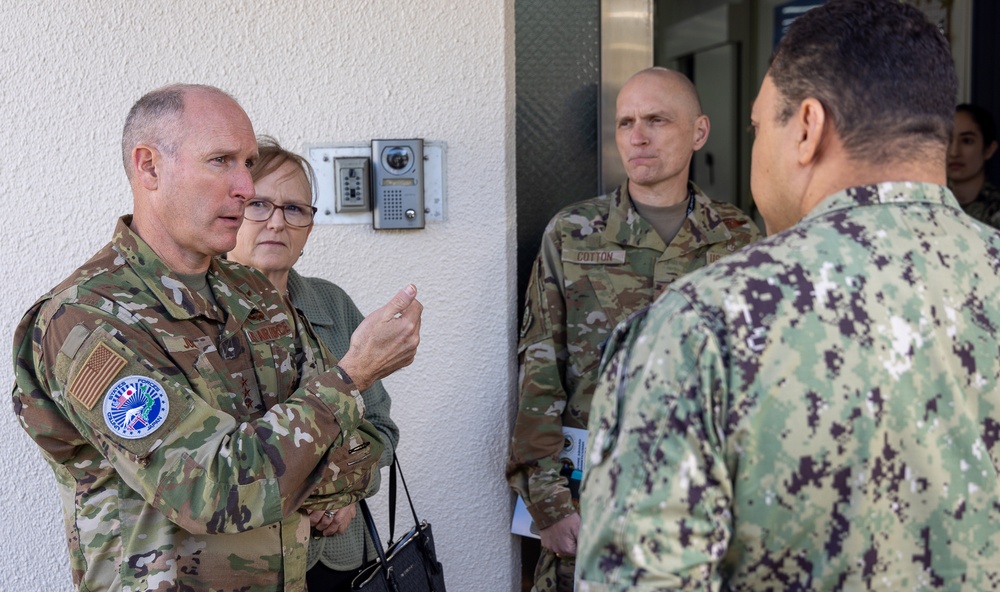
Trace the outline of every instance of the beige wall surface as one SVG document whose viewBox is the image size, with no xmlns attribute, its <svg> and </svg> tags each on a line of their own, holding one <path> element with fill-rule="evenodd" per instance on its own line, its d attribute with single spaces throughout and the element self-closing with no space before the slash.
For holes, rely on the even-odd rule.
<svg viewBox="0 0 1000 592">
<path fill-rule="evenodd" d="M 311 143 L 366 142 L 372 138 L 415 137 L 447 143 L 445 220 L 418 231 L 375 231 L 366 225 L 318 226 L 298 267 L 303 274 L 324 277 L 344 287 L 364 312 L 378 307 L 407 282 L 417 283 L 425 307 L 421 347 L 414 364 L 386 380 L 401 433 L 399 453 L 421 516 L 432 522 L 450 590 L 508 591 L 516 588 L 518 551 L 509 530 L 511 498 L 502 477 L 513 404 L 516 326 L 514 264 L 513 3 L 501 0 L 408 2 L 293 0 L 140 2 L 136 0 L 7 0 L 0 4 L 0 153 L 0 192 L 7 200 L 0 242 L 5 261 L 0 267 L 0 336 L 8 345 L 24 309 L 110 239 L 116 217 L 131 210 L 131 198 L 120 161 L 120 132 L 127 109 L 142 93 L 166 83 L 182 81 L 218 85 L 243 104 L 258 133 L 269 133 L 296 151 Z M 0 500 L 6 513 L 0 521 L 0 590 L 71 590 L 72 586 L 54 477 L 8 407 L 0 419 Z M 10 363 L 0 365 L 0 384 L 13 384 Z"/>
</svg>

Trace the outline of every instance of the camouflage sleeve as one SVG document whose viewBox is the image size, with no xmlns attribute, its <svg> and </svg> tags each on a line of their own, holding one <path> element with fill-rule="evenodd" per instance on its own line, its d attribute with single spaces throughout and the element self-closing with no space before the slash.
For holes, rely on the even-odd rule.
<svg viewBox="0 0 1000 592">
<path fill-rule="evenodd" d="M 563 298 L 559 246 L 552 237 L 556 231 L 550 229 L 544 238 L 540 253 L 534 264 L 529 282 L 519 344 L 519 402 L 511 440 L 511 450 L 507 470 L 507 478 L 510 485 L 525 501 L 530 514 L 539 528 L 545 528 L 576 512 L 566 478 L 559 474 L 563 464 L 558 457 L 563 448 L 562 418 L 568 396 L 564 386 L 564 377 L 568 355 L 565 325 L 565 303 Z"/>
<path fill-rule="evenodd" d="M 303 502 L 300 508 L 329 510 L 338 509 L 366 498 L 377 491 L 380 463 L 386 449 L 386 438 L 369 419 L 365 418 L 358 422 L 356 432 L 345 431 L 344 445 L 330 447 L 324 458 L 318 465 L 322 471 L 318 484 Z M 333 370 L 350 389 L 352 393 L 360 395 L 349 378 L 337 367 Z M 368 410 L 366 403 L 360 416 L 365 416 Z"/>
<path fill-rule="evenodd" d="M 374 391 L 384 393 L 387 400 L 388 395 L 379 381 L 362 393 L 365 409 L 365 420 L 358 426 L 358 437 L 349 446 L 332 448 L 320 466 L 324 467 L 324 473 L 319 484 L 302 505 L 303 509 L 319 509 L 328 510 L 337 509 L 373 495 L 379 491 L 381 483 L 379 469 L 392 463 L 396 443 L 398 439 L 398 428 L 389 420 L 391 427 L 386 426 L 381 420 L 387 416 L 385 403 L 380 407 L 378 397 L 369 396 Z M 360 464 L 353 450 L 366 445 L 372 446 L 370 453 L 376 464 L 371 464 L 367 455 Z M 360 489 L 356 486 L 363 481 L 368 483 L 366 488 Z"/>
<path fill-rule="evenodd" d="M 380 443 L 379 450 L 374 450 L 377 461 L 374 471 L 366 464 L 360 465 L 361 471 L 371 474 L 369 485 L 364 492 L 356 491 L 351 492 L 351 501 L 373 496 L 380 488 L 380 468 L 391 465 L 399 438 L 399 429 L 390 416 L 391 400 L 381 381 L 377 380 L 367 389 L 360 393 L 364 404 L 364 415 L 366 420 L 359 429 L 369 441 Z M 335 460 L 326 464 L 327 469 L 322 483 L 305 502 L 304 509 L 334 509 L 348 505 L 344 502 L 345 480 L 351 481 L 353 473 L 358 473 L 359 465 L 355 465 L 351 454 L 342 454 L 343 458 L 339 463 Z M 345 292 L 341 303 L 344 326 L 351 334 L 360 324 L 365 317 Z M 331 343 L 325 342 L 321 332 L 316 331 L 316 344 L 332 361 L 338 358 Z M 349 344 L 350 333 L 342 337 Z M 344 345 L 344 353 L 349 345 Z"/>
<path fill-rule="evenodd" d="M 727 549 L 731 535 L 732 486 L 720 439 L 722 432 L 724 373 L 717 341 L 678 293 L 669 292 L 647 317 L 617 329 L 610 342 L 617 351 L 601 369 L 600 382 L 592 404 L 589 426 L 588 466 L 581 495 L 581 524 L 577 558 L 578 589 L 584 592 L 622 592 L 628 590 L 718 590 L 722 584 L 717 566 Z"/>
<path fill-rule="evenodd" d="M 123 481 L 171 520 L 191 533 L 234 533 L 271 524 L 296 511 L 327 474 L 342 488 L 340 507 L 362 497 L 383 445 L 372 427 L 364 419 L 351 394 L 353 388 L 334 370 L 300 381 L 298 389 L 284 402 L 271 406 L 260 419 L 242 423 L 197 395 L 182 371 L 153 339 L 124 319 L 131 313 L 124 310 L 107 311 L 80 303 L 61 306 L 47 326 L 34 328 L 32 360 L 42 386 L 72 426 L 113 465 Z M 108 401 L 115 386 L 100 397 L 80 398 L 73 382 L 84 378 L 93 354 L 116 360 L 110 375 L 115 385 L 132 382 L 149 391 L 162 424 L 146 437 L 137 438 L 124 434 L 109 422 L 98 398 Z M 24 408 L 40 397 L 37 393 L 20 393 Z M 279 367 L 292 361 L 274 360 Z M 98 366 L 106 372 L 108 363 Z"/>
<path fill-rule="evenodd" d="M 377 430 L 385 446 L 384 450 L 377 463 L 379 469 L 391 465 L 399 439 L 399 429 L 390 416 L 391 408 L 391 399 L 381 380 L 377 380 L 367 389 L 361 393 L 365 406 L 365 417 Z M 345 294 L 344 314 L 348 329 L 352 334 L 365 318 L 364 314 L 359 310 L 353 300 Z M 379 473 L 376 471 L 373 477 L 373 487 L 369 487 L 368 494 L 373 494 L 378 491 Z"/>
</svg>

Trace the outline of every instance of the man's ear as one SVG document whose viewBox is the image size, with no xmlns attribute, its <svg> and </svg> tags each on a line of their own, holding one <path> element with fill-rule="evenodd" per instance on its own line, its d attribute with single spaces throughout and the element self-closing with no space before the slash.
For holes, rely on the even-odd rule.
<svg viewBox="0 0 1000 592">
<path fill-rule="evenodd" d="M 828 120 L 825 109 L 820 101 L 814 98 L 807 98 L 801 103 L 793 121 L 798 128 L 797 132 L 797 149 L 798 161 L 800 165 L 812 165 L 819 155 L 823 144 L 832 130 L 827 127 Z"/>
<path fill-rule="evenodd" d="M 133 150 L 131 154 L 131 164 L 133 176 L 142 187 L 148 190 L 153 190 L 157 189 L 159 183 L 158 172 L 158 167 L 161 161 L 161 156 L 159 152 L 156 148 L 143 144 L 139 144 Z"/>
<path fill-rule="evenodd" d="M 705 115 L 701 115 L 695 119 L 694 126 L 693 149 L 695 151 L 699 150 L 706 144 L 710 131 L 710 119 Z"/>
</svg>

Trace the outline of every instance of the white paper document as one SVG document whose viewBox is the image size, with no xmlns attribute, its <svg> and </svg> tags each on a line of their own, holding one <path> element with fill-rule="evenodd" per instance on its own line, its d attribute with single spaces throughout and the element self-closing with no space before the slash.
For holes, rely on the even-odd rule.
<svg viewBox="0 0 1000 592">
<path fill-rule="evenodd" d="M 569 427 L 563 427 L 564 447 L 560 456 L 564 464 L 563 474 L 569 479 L 575 505 L 578 504 L 579 488 L 585 468 L 587 435 L 587 430 Z M 533 521 L 522 498 L 518 495 L 511 526 L 511 532 L 518 535 L 539 538 L 538 530 Z"/>
</svg>

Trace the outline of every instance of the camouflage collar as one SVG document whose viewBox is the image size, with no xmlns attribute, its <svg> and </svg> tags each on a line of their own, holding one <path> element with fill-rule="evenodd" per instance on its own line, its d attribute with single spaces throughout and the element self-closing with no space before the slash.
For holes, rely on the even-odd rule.
<svg viewBox="0 0 1000 592">
<path fill-rule="evenodd" d="M 654 249 L 664 253 L 668 247 L 648 222 L 643 219 L 633 205 L 625 183 L 616 189 L 611 195 L 612 201 L 604 237 L 607 242 L 623 245 Z M 725 225 L 722 217 L 714 208 L 710 199 L 693 182 L 689 181 L 689 190 L 694 193 L 695 206 L 678 235 L 671 244 L 674 248 L 670 256 L 676 256 L 708 245 L 727 241 L 731 238 L 731 234 Z"/>
<path fill-rule="evenodd" d="M 694 235 L 694 243 L 689 251 L 707 245 L 729 241 L 732 237 L 722 214 L 714 207 L 711 199 L 693 182 L 689 180 L 689 185 L 694 193 L 696 206 L 688 220 L 692 223 L 685 226 Z"/>
<path fill-rule="evenodd" d="M 907 202 L 940 204 L 955 208 L 959 207 L 952 193 L 947 187 L 935 184 L 912 182 L 886 182 L 872 185 L 850 187 L 825 198 L 803 217 L 803 221 L 821 216 L 836 210 L 852 207 Z"/>
<path fill-rule="evenodd" d="M 665 248 L 663 241 L 649 223 L 641 217 L 633 205 L 625 182 L 611 193 L 611 205 L 604 234 L 604 238 L 608 243 L 654 249 L 662 252 Z"/>
<path fill-rule="evenodd" d="M 260 304 L 246 285 L 235 293 L 227 279 L 230 275 L 217 258 L 212 259 L 206 278 L 221 309 L 215 306 L 195 291 L 191 291 L 183 281 L 162 261 L 145 241 L 130 229 L 132 215 L 126 215 L 119 218 L 112 241 L 112 247 L 162 304 L 166 313 L 174 319 L 188 319 L 198 316 L 204 316 L 219 322 L 225 322 L 227 315 L 235 315 L 240 322 L 250 315 L 252 309 L 259 309 Z M 252 302 L 247 302 L 248 296 Z"/>
</svg>

